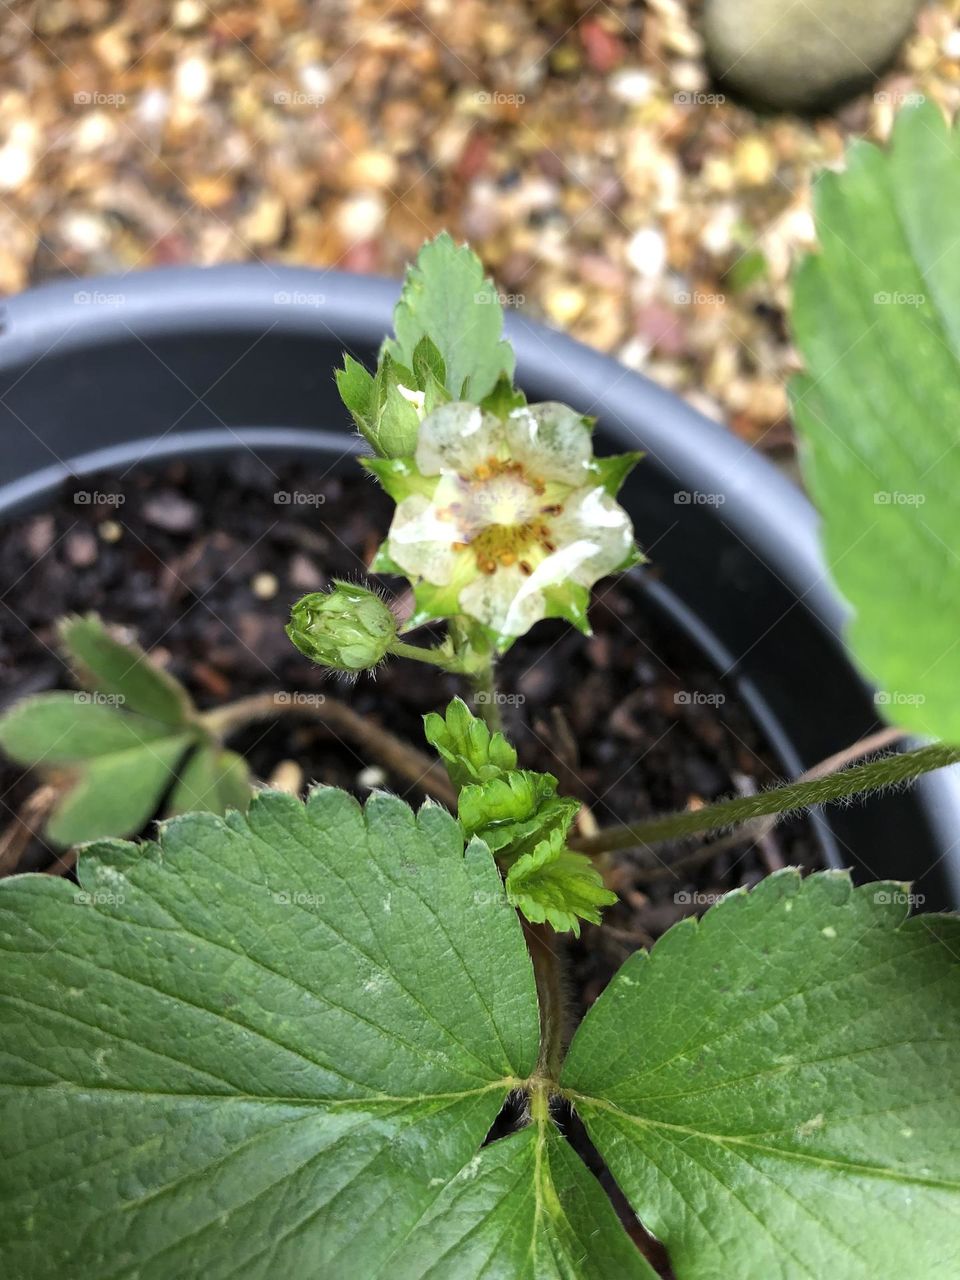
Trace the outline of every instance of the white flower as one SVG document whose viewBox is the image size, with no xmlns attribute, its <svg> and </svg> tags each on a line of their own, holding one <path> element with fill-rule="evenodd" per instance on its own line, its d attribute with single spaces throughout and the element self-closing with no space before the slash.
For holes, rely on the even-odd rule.
<svg viewBox="0 0 960 1280">
<path fill-rule="evenodd" d="M 465 615 L 486 627 L 501 650 L 545 616 L 565 616 L 585 630 L 589 588 L 602 576 L 636 562 L 631 521 L 613 496 L 637 455 L 598 460 L 593 457 L 589 426 L 576 411 L 552 402 L 516 408 L 504 420 L 469 403 L 454 402 L 437 409 L 422 421 L 414 459 L 382 459 L 369 463 L 398 504 L 379 566 L 404 572 L 416 585 L 417 610 L 414 620 Z"/>
</svg>

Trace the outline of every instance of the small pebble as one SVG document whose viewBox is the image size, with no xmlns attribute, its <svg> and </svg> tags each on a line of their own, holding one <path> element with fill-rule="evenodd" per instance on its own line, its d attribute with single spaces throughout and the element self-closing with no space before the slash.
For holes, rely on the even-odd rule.
<svg viewBox="0 0 960 1280">
<path fill-rule="evenodd" d="M 84 568 L 92 566 L 96 562 L 98 555 L 97 542 L 95 536 L 87 530 L 75 530 L 69 534 L 65 540 L 67 561 L 75 568 Z"/>
<path fill-rule="evenodd" d="M 38 559 L 46 553 L 53 544 L 55 536 L 55 522 L 52 515 L 40 515 L 29 520 L 24 533 L 24 541 L 31 555 Z"/>
<path fill-rule="evenodd" d="M 277 594 L 279 587 L 279 582 L 274 574 L 267 572 L 260 572 L 255 575 L 251 581 L 251 590 L 257 598 L 265 601 L 273 599 Z"/>
<path fill-rule="evenodd" d="M 174 83 L 175 96 L 182 101 L 192 104 L 200 104 L 209 96 L 212 86 L 212 78 L 210 66 L 206 58 L 194 55 L 186 58 L 179 62 L 175 70 Z"/>
<path fill-rule="evenodd" d="M 388 774 L 379 766 L 367 766 L 357 774 L 356 781 L 357 786 L 363 789 L 372 790 L 384 787 L 388 780 Z"/>
<path fill-rule="evenodd" d="M 148 524 L 172 533 L 185 533 L 196 527 L 199 513 L 194 502 L 173 491 L 165 491 L 145 501 L 142 511 L 143 517 Z"/>
<path fill-rule="evenodd" d="M 570 325 L 581 313 L 586 303 L 586 296 L 583 290 L 575 286 L 564 285 L 552 288 L 547 294 L 544 300 L 544 305 L 550 320 L 555 324 L 562 327 Z"/>
<path fill-rule="evenodd" d="M 117 542 L 122 538 L 123 532 L 123 528 L 117 521 L 111 520 L 105 520 L 100 525 L 98 529 L 98 533 L 101 540 L 109 544 L 113 544 Z"/>
<path fill-rule="evenodd" d="M 637 231 L 631 239 L 627 247 L 627 259 L 631 267 L 641 276 L 648 279 L 656 279 L 662 274 L 666 263 L 666 243 L 661 232 L 655 228 L 648 227 Z"/>
<path fill-rule="evenodd" d="M 268 786 L 273 789 L 292 795 L 298 796 L 303 786 L 304 776 L 302 768 L 296 761 L 287 759 L 279 762 L 268 779 Z"/>
<path fill-rule="evenodd" d="M 287 577 L 291 586 L 302 591 L 314 591 L 322 587 L 324 581 L 323 576 L 313 561 L 301 552 L 293 555 L 290 561 Z"/>
<path fill-rule="evenodd" d="M 617 71 L 610 77 L 608 84 L 610 93 L 617 99 L 630 105 L 637 105 L 647 102 L 656 92 L 656 81 L 653 76 L 639 69 L 632 68 Z"/>
</svg>

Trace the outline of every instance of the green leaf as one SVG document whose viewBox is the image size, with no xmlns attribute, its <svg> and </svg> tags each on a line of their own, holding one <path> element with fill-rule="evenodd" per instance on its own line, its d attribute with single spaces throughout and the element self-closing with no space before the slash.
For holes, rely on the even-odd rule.
<svg viewBox="0 0 960 1280">
<path fill-rule="evenodd" d="M 502 338 L 503 314 L 495 288 L 489 279 L 484 278 L 482 263 L 466 245 L 458 247 L 445 231 L 421 248 L 415 265 L 409 267 L 403 291 L 394 313 L 395 339 L 387 339 L 384 350 L 401 364 L 410 367 L 420 340 L 428 336 L 442 357 L 446 388 L 452 398 L 480 401 L 491 392 L 502 374 L 512 378 L 514 363 L 513 351 Z"/>
<path fill-rule="evenodd" d="M 656 1280 L 656 1274 L 623 1230 L 604 1191 L 552 1125 L 533 1126 L 487 1146 L 460 1171 L 437 1199 L 388 1270 L 392 1280 L 434 1280 L 452 1276 L 459 1280 Z"/>
<path fill-rule="evenodd" d="M 192 709 L 191 701 L 180 683 L 154 665 L 138 645 L 117 640 L 96 614 L 69 617 L 62 620 L 58 629 L 63 652 L 79 683 L 87 689 L 110 697 L 126 709 L 175 726 L 183 726 Z"/>
<path fill-rule="evenodd" d="M 874 884 L 856 890 L 842 873 L 823 873 L 804 880 L 792 870 L 766 879 L 755 890 L 728 895 L 698 922 L 689 919 L 674 927 L 653 948 L 630 958 L 593 1006 L 576 1034 L 560 1078 L 602 1157 L 644 1224 L 667 1245 L 675 1273 L 684 1280 L 812 1280 L 831 1275 L 851 1280 L 960 1274 L 960 1149 L 955 1139 L 960 1120 L 957 1068 L 960 1019 L 960 918 L 926 915 L 908 919 L 906 885 Z"/>
<path fill-rule="evenodd" d="M 0 719 L 0 747 L 19 764 L 50 767 L 73 763 L 158 742 L 172 732 L 169 724 L 124 711 L 90 693 L 52 692 L 25 698 L 15 704 Z"/>
<path fill-rule="evenodd" d="M 485 722 L 471 713 L 462 698 L 455 698 L 448 704 L 445 714 L 431 713 L 424 717 L 425 736 L 441 757 L 451 781 L 458 788 L 471 783 L 482 783 L 501 776 L 516 768 L 517 753 L 501 732 L 491 733 Z"/>
<path fill-rule="evenodd" d="M 425 390 L 433 381 L 445 388 L 446 374 L 443 356 L 433 341 L 427 336 L 423 336 L 414 349 L 411 362 L 417 389 Z"/>
<path fill-rule="evenodd" d="M 507 899 L 521 911 L 527 919 L 535 923 L 548 923 L 557 932 L 572 931 L 579 938 L 581 918 L 595 925 L 601 923 L 600 907 L 617 902 L 617 895 L 604 887 L 602 877 L 588 856 L 564 849 L 565 831 L 555 830 L 531 852 L 520 856 L 509 869 L 506 879 Z"/>
<path fill-rule="evenodd" d="M 193 811 L 203 811 L 224 815 L 228 809 L 247 810 L 252 794 L 249 768 L 242 756 L 213 744 L 203 744 L 190 756 L 173 789 L 166 810 L 170 817 Z"/>
<path fill-rule="evenodd" d="M 955 215 L 960 203 L 960 133 L 948 129 L 938 108 L 928 104 L 900 113 L 888 151 L 860 142 L 849 148 L 847 172 L 823 174 L 816 185 L 816 210 L 820 252 L 804 260 L 795 281 L 792 321 L 808 374 L 792 383 L 793 410 L 804 446 L 806 479 L 822 514 L 825 555 L 839 588 L 853 607 L 848 638 L 857 659 L 879 686 L 878 703 L 894 722 L 928 735 L 960 743 L 960 650 L 956 642 L 958 604 L 956 549 L 960 540 L 960 457 L 955 448 L 960 409 L 960 246 Z"/>
<path fill-rule="evenodd" d="M 511 772 L 483 783 L 466 785 L 459 791 L 458 816 L 466 834 L 479 836 L 502 860 L 526 851 L 527 842 L 537 842 L 557 828 L 565 834 L 580 808 L 580 801 L 556 795 L 557 779 L 550 774 L 522 770 Z"/>
<path fill-rule="evenodd" d="M 129 835 L 138 832 L 155 813 L 179 762 L 194 739 L 190 734 L 184 733 L 96 758 L 83 766 L 76 781 L 58 802 L 46 824 L 46 836 L 56 844 L 69 846 L 97 839 Z"/>
<path fill-rule="evenodd" d="M 454 1176 L 474 1158 L 508 1091 L 532 1070 L 538 1057 L 538 1015 L 533 977 L 516 914 L 508 909 L 490 852 L 475 844 L 465 856 L 458 824 L 436 805 L 416 814 L 394 797 L 376 796 L 363 810 L 345 793 L 321 788 L 306 805 L 279 793 L 261 793 L 244 816 L 189 815 L 164 824 L 160 847 L 102 844 L 81 854 L 78 888 L 55 877 L 16 877 L 0 882 L 0 941 L 4 979 L 0 1005 L 0 1226 L 8 1275 L 32 1279 L 136 1275 L 141 1280 L 393 1275 L 388 1262 Z"/>
</svg>

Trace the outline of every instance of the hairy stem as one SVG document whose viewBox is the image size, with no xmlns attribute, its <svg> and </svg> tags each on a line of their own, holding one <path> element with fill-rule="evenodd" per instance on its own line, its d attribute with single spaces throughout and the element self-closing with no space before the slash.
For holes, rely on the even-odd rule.
<svg viewBox="0 0 960 1280">
<path fill-rule="evenodd" d="M 440 764 L 413 746 L 336 699 L 325 695 L 311 701 L 290 693 L 266 693 L 248 697 L 204 713 L 200 717 L 202 725 L 217 737 L 223 739 L 250 723 L 287 715 L 306 716 L 319 720 L 335 734 L 349 740 L 395 775 L 417 786 L 452 809 L 456 809 L 456 793 Z"/>
<path fill-rule="evenodd" d="M 596 835 L 571 839 L 571 846 L 589 854 L 656 844 L 705 832 L 720 830 L 767 815 L 782 815 L 816 805 L 834 802 L 909 782 L 926 773 L 960 761 L 960 748 L 938 743 L 901 754 L 889 754 L 820 778 L 793 782 L 750 796 L 737 797 L 705 806 L 701 809 L 665 815 L 638 824 L 601 830 Z"/>
<path fill-rule="evenodd" d="M 463 674 L 463 667 L 461 661 L 456 657 L 436 649 L 431 649 L 396 640 L 389 650 L 392 655 L 415 660 L 439 667 L 447 671 L 458 674 Z"/>
<path fill-rule="evenodd" d="M 480 669 L 471 675 L 475 708 L 491 732 L 501 732 L 503 728 L 502 716 L 495 679 L 495 658 L 491 655 Z"/>
<path fill-rule="evenodd" d="M 561 970 L 561 960 L 555 948 L 558 942 L 557 934 L 544 924 L 535 924 L 522 920 L 528 948 L 533 965 L 540 1011 L 541 1041 L 537 1073 L 546 1079 L 554 1081 L 558 1079 L 562 1059 L 567 1013 Z"/>
</svg>

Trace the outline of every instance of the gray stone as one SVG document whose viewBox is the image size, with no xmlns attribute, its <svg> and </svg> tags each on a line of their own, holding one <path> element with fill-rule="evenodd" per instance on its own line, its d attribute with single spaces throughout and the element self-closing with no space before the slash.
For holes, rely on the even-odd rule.
<svg viewBox="0 0 960 1280">
<path fill-rule="evenodd" d="M 703 13 L 703 29 L 710 65 L 723 86 L 752 101 L 776 108 L 809 111 L 828 106 L 864 88 L 889 64 L 912 25 L 919 0 L 706 0 Z"/>
</svg>

